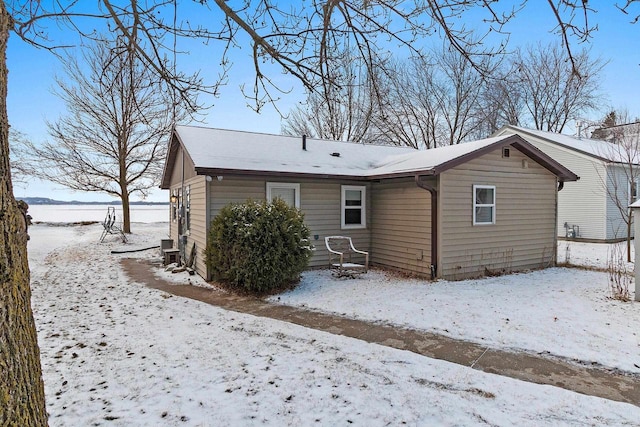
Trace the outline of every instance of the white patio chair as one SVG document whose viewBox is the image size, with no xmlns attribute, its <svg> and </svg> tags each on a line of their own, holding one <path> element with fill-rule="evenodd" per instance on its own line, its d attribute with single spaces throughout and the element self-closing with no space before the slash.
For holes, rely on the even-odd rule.
<svg viewBox="0 0 640 427">
<path fill-rule="evenodd" d="M 329 256 L 330 267 L 337 272 L 338 277 L 348 276 L 353 277 L 356 275 L 368 272 L 369 252 L 359 250 L 354 247 L 351 237 L 345 236 L 326 236 L 325 241 Z M 360 259 L 364 258 L 364 263 L 358 263 L 353 260 L 354 256 Z"/>
</svg>

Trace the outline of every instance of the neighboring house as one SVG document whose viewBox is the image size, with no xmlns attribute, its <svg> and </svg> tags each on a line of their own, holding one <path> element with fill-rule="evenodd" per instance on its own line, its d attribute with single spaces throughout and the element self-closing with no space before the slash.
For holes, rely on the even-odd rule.
<svg viewBox="0 0 640 427">
<path fill-rule="evenodd" d="M 161 187 L 169 190 L 172 197 L 170 235 L 177 242 L 180 235 L 184 236 L 187 260 L 195 246 L 195 266 L 198 273 L 208 279 L 203 251 L 210 222 L 225 204 L 280 197 L 303 211 L 316 249 L 309 267 L 328 267 L 328 255 L 324 243 L 325 235 L 351 235 L 357 248 L 369 251 L 371 263 L 418 276 L 455 279 L 544 267 L 554 264 L 556 251 L 556 204 L 558 184 L 579 179 L 572 172 L 518 136 L 505 136 L 424 151 L 407 148 L 322 140 L 177 125 L 170 141 Z"/>
<path fill-rule="evenodd" d="M 580 180 L 565 187 L 558 195 L 558 213 L 557 234 L 563 238 L 573 238 L 588 241 L 598 241 L 611 242 L 625 240 L 627 236 L 627 227 L 619 207 L 625 209 L 638 198 L 638 182 L 640 167 L 637 163 L 635 150 L 628 151 L 626 147 L 606 141 L 574 137 L 566 135 L 517 127 L 508 125 L 496 132 L 493 136 L 517 134 L 580 176 Z"/>
</svg>

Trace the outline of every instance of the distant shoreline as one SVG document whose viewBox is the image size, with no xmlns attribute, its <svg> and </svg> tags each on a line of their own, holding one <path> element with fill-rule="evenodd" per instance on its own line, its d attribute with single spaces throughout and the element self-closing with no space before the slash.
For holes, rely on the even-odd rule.
<svg viewBox="0 0 640 427">
<path fill-rule="evenodd" d="M 77 204 L 71 203 L 49 204 L 40 203 L 42 204 L 34 204 L 29 206 L 28 213 L 32 218 L 32 222 L 53 223 L 73 223 L 104 222 L 108 210 L 107 208 L 115 210 L 117 224 L 123 221 L 123 209 L 121 205 L 108 205 L 103 203 L 91 204 Z M 166 222 L 170 221 L 170 210 L 168 204 L 135 204 L 130 207 L 130 219 L 132 223 L 143 223 Z"/>
<path fill-rule="evenodd" d="M 25 197 L 23 198 L 17 198 L 17 200 L 22 200 L 31 206 L 34 205 L 109 205 L 120 206 L 122 205 L 121 201 L 117 200 L 105 202 L 106 201 L 62 201 L 41 197 Z M 138 201 L 134 201 L 129 204 L 133 206 L 147 205 L 151 206 L 156 205 L 168 205 L 170 202 L 156 202 Z"/>
</svg>

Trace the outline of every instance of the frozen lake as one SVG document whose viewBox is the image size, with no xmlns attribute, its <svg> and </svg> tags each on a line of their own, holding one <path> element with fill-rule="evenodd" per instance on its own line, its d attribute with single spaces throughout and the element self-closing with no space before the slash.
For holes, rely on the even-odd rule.
<svg viewBox="0 0 640 427">
<path fill-rule="evenodd" d="M 30 205 L 28 213 L 32 216 L 32 222 L 61 223 L 69 223 L 85 221 L 95 221 L 102 222 L 106 217 L 108 205 Z M 169 222 L 169 204 L 161 205 L 132 205 L 130 209 L 131 218 L 131 222 L 136 223 L 144 223 Z M 122 207 L 116 204 L 115 208 L 117 217 L 117 222 L 122 222 Z"/>
</svg>

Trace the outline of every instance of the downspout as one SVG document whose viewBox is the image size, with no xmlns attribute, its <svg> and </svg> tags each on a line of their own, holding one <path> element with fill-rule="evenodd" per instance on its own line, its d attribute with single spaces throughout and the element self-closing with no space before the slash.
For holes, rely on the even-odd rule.
<svg viewBox="0 0 640 427">
<path fill-rule="evenodd" d="M 206 175 L 205 180 L 205 210 L 205 242 L 207 242 L 209 238 L 210 227 L 211 221 L 211 188 L 213 177 L 209 175 Z M 210 270 L 209 263 L 205 261 L 205 277 L 207 281 L 212 280 L 212 274 Z"/>
<path fill-rule="evenodd" d="M 557 191 L 555 195 L 555 218 L 554 237 L 554 241 L 553 239 L 555 249 L 553 253 L 554 253 L 553 266 L 557 266 L 558 254 L 558 218 L 559 214 L 558 203 L 558 193 L 563 189 L 564 185 L 564 181 L 558 181 Z"/>
<path fill-rule="evenodd" d="M 433 280 L 437 278 L 438 242 L 438 197 L 437 190 L 433 187 L 422 182 L 419 175 L 415 175 L 415 182 L 418 187 L 430 192 L 431 196 L 431 267 L 430 265 L 431 273 L 431 279 Z"/>
</svg>

